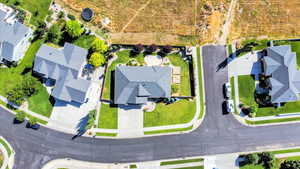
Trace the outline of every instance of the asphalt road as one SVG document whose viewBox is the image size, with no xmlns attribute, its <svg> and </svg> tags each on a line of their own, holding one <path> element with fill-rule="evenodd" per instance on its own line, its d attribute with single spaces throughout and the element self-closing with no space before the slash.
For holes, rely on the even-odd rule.
<svg viewBox="0 0 300 169">
<path fill-rule="evenodd" d="M 0 134 L 8 140 L 12 145 L 16 152 L 15 169 L 40 169 L 44 164 L 50 160 L 58 158 L 72 158 L 81 160 L 110 163 L 129 162 L 153 160 L 200 155 L 204 155 L 245 151 L 258 150 L 264 147 L 278 147 L 300 146 L 300 124 L 283 125 L 263 127 L 247 127 L 243 126 L 230 115 L 223 115 L 222 108 L 223 97 L 222 94 L 222 85 L 229 79 L 226 66 L 218 71 L 218 65 L 224 61 L 226 57 L 224 46 L 207 46 L 203 48 L 203 60 L 206 91 L 206 101 L 207 107 L 206 116 L 201 126 L 192 133 L 179 135 L 152 137 L 148 138 L 116 140 L 87 138 L 81 137 L 71 141 L 72 136 L 45 128 L 35 131 L 24 128 L 25 124 L 19 125 L 12 124 L 13 115 L 0 108 Z"/>
</svg>

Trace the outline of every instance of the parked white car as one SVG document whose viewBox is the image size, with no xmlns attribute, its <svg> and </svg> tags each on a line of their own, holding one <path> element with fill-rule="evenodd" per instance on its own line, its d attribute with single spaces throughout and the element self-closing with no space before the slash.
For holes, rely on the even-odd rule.
<svg viewBox="0 0 300 169">
<path fill-rule="evenodd" d="M 233 100 L 229 99 L 231 100 L 227 100 L 226 102 L 227 112 L 229 113 L 233 113 L 234 111 L 234 104 Z"/>
<path fill-rule="evenodd" d="M 229 82 L 228 82 L 224 84 L 224 87 L 225 97 L 230 99 L 231 98 L 231 94 L 232 90 L 231 86 Z"/>
</svg>

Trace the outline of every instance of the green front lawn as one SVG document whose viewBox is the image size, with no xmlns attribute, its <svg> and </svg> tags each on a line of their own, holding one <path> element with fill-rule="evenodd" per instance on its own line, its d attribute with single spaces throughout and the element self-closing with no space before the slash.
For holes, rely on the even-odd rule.
<svg viewBox="0 0 300 169">
<path fill-rule="evenodd" d="M 167 105 L 163 103 L 158 103 L 156 106 L 155 110 L 151 112 L 144 112 L 144 127 L 162 126 L 167 125 L 181 124 L 189 122 L 194 118 L 196 111 L 196 102 L 195 100 L 191 101 L 185 100 L 181 100 L 174 103 Z"/>
<path fill-rule="evenodd" d="M 170 129 L 162 130 L 147 131 L 144 132 L 145 135 L 152 135 L 166 133 L 179 132 L 192 130 L 193 126 L 189 126 L 191 127 L 181 128 Z"/>
<path fill-rule="evenodd" d="M 20 5 L 17 6 L 20 7 L 24 9 L 29 11 L 31 14 L 31 18 L 30 23 L 36 26 L 37 25 L 39 21 L 43 21 L 48 14 L 49 14 L 49 10 L 50 4 L 52 0 L 23 0 L 21 1 L 19 0 L 20 4 Z M 16 0 L 0 0 L 0 2 L 9 5 L 15 5 Z"/>
<path fill-rule="evenodd" d="M 194 166 L 192 167 L 188 167 L 178 168 L 174 168 L 177 169 L 204 169 L 204 166 Z"/>
<path fill-rule="evenodd" d="M 171 54 L 167 56 L 169 59 L 172 65 L 177 66 L 179 66 L 181 69 L 181 78 L 180 82 L 179 95 L 182 96 L 191 96 L 191 85 L 189 69 L 189 64 L 185 61 L 182 58 L 179 54 Z"/>
<path fill-rule="evenodd" d="M 244 165 L 246 166 L 238 167 L 241 169 L 266 169 L 261 165 Z"/>
<path fill-rule="evenodd" d="M 117 135 L 117 133 L 102 133 L 98 132 L 97 134 L 96 132 L 96 136 L 103 136 L 112 137 L 116 137 Z"/>
<path fill-rule="evenodd" d="M 238 76 L 239 92 L 240 102 L 248 106 L 254 105 L 256 104 L 254 96 L 255 88 L 255 82 L 253 78 L 249 75 Z M 296 101 L 298 102 L 289 102 L 287 103 L 283 106 L 279 108 L 269 107 L 259 107 L 257 112 L 256 115 L 258 117 L 265 116 L 269 116 L 287 113 L 299 112 L 300 110 L 300 101 Z M 287 119 L 280 119 L 276 119 L 276 121 L 281 122 L 287 120 Z M 264 121 L 257 121 L 259 122 L 255 122 L 255 124 L 261 123 L 262 124 L 266 122 Z M 289 120 L 291 120 L 292 119 L 288 119 Z"/>
<path fill-rule="evenodd" d="M 8 156 L 9 158 L 12 153 L 12 150 L 8 144 L 6 143 L 7 142 L 2 139 L 0 139 L 0 144 L 2 144 L 6 150 L 8 154 Z"/>
<path fill-rule="evenodd" d="M 161 166 L 168 165 L 181 164 L 188 163 L 201 162 L 204 160 L 201 158 L 196 158 L 198 159 L 193 159 L 181 160 L 169 161 L 165 161 L 160 163 Z"/>
<path fill-rule="evenodd" d="M 198 59 L 197 57 L 198 63 L 197 62 L 198 66 L 198 77 L 199 75 L 198 82 L 199 88 L 200 104 L 200 110 L 201 108 L 200 113 L 198 119 L 201 119 L 203 117 L 204 113 L 204 95 L 203 82 L 202 75 L 203 77 L 202 70 L 202 56 L 200 54 L 200 49 L 201 48 L 197 47 L 197 55 Z"/>
<path fill-rule="evenodd" d="M 98 128 L 113 129 L 117 129 L 118 127 L 118 111 L 117 107 L 111 106 L 112 105 L 102 103 L 101 106 L 99 119 L 98 124 Z"/>
<path fill-rule="evenodd" d="M 242 47 L 238 49 L 237 50 L 238 54 L 237 52 L 237 57 L 243 56 L 244 55 L 252 51 L 262 50 L 268 47 L 268 42 L 270 41 L 265 39 L 263 40 L 250 39 L 243 41 L 241 45 Z M 254 45 L 251 49 L 246 47 L 250 44 L 252 43 L 254 43 L 257 45 Z"/>
<path fill-rule="evenodd" d="M 33 61 L 36 53 L 39 48 L 42 45 L 43 41 L 39 40 L 32 43 L 29 48 L 25 54 L 24 58 L 18 66 L 14 68 L 0 68 L 0 95 L 5 96 L 6 96 L 6 92 L 13 88 L 17 85 L 20 84 L 23 79 L 23 77 L 22 73 L 29 72 L 30 72 L 33 65 Z M 49 99 L 49 97 L 50 97 L 45 88 L 40 82 L 38 87 L 39 91 L 34 95 L 28 98 L 29 108 L 30 110 L 47 117 L 50 117 L 52 110 L 52 105 Z"/>
</svg>

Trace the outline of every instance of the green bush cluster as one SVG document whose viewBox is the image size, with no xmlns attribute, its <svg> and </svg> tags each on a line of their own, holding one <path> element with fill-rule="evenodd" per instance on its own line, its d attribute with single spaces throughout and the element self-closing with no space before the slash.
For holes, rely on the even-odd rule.
<svg viewBox="0 0 300 169">
<path fill-rule="evenodd" d="M 270 169 L 274 166 L 275 162 L 275 156 L 271 153 L 267 152 L 263 152 L 261 153 L 256 153 L 243 155 L 244 161 L 241 163 L 240 164 L 241 166 L 248 165 L 258 165 L 262 164 L 265 169 Z"/>
<path fill-rule="evenodd" d="M 280 169 L 300 169 L 300 160 L 287 160 L 282 163 L 281 164 Z"/>
<path fill-rule="evenodd" d="M 19 85 L 18 85 L 7 92 L 6 94 L 8 101 L 13 103 L 19 106 L 23 103 L 25 99 L 37 93 L 38 89 L 38 80 L 35 78 L 29 75 L 25 75 L 23 81 L 22 79 L 22 83 Z"/>
</svg>

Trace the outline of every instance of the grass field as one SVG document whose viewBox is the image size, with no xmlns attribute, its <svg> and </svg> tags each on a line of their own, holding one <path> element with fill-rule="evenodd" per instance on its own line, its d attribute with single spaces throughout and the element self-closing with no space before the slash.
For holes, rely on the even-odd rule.
<svg viewBox="0 0 300 169">
<path fill-rule="evenodd" d="M 180 164 L 189 163 L 197 162 L 201 162 L 204 160 L 201 158 L 196 158 L 198 159 L 193 159 L 181 160 L 167 161 L 161 162 L 160 164 L 161 166 L 168 165 Z"/>
<path fill-rule="evenodd" d="M 190 121 L 194 118 L 196 111 L 196 102 L 195 100 L 191 101 L 185 100 L 181 100 L 174 103 L 167 105 L 166 105 L 162 103 L 157 104 L 155 110 L 151 112 L 144 112 L 144 127 L 162 126 L 166 125 L 170 125 L 186 123 Z"/>
<path fill-rule="evenodd" d="M 2 144 L 6 150 L 8 154 L 8 156 L 9 158 L 12 153 L 12 150 L 8 144 L 6 143 L 7 142 L 2 139 L 0 139 L 0 144 Z"/>
<path fill-rule="evenodd" d="M 181 69 L 181 73 L 180 78 L 181 78 L 180 82 L 179 93 L 180 96 L 191 96 L 191 85 L 189 69 L 189 64 L 185 61 L 184 61 L 180 55 L 176 54 L 171 54 L 167 56 L 169 59 L 172 65 L 177 66 L 179 66 Z"/>
<path fill-rule="evenodd" d="M 204 111 L 204 91 L 203 86 L 202 75 L 203 77 L 202 70 L 202 56 L 200 54 L 200 49 L 201 48 L 197 47 L 197 51 L 198 63 L 197 62 L 198 66 L 198 77 L 199 75 L 198 81 L 199 87 L 200 103 L 200 110 L 201 108 L 198 119 L 201 119 L 203 117 L 205 109 Z"/>
<path fill-rule="evenodd" d="M 0 68 L 0 95 L 5 96 L 7 91 L 8 91 L 13 88 L 17 85 L 20 84 L 23 78 L 23 74 L 22 76 L 23 71 L 27 69 L 31 69 L 35 55 L 35 54 L 43 42 L 42 40 L 39 40 L 35 42 L 31 44 L 31 45 L 25 54 L 24 58 L 18 66 L 14 68 Z M 49 97 L 50 97 L 45 88 L 40 82 L 38 85 L 38 89 L 39 89 L 37 93 L 28 98 L 29 106 L 30 110 L 47 117 L 50 117 L 52 110 L 52 105 L 49 99 Z"/>
<path fill-rule="evenodd" d="M 147 135 L 153 135 L 157 134 L 170 133 L 175 132 L 188 131 L 192 129 L 194 127 L 192 126 L 185 128 L 168 129 L 166 130 L 161 130 L 149 131 L 145 131 L 144 134 Z"/>
<path fill-rule="evenodd" d="M 95 17 L 92 22 L 95 27 L 99 29 L 101 20 L 105 17 L 110 18 L 111 22 L 109 29 L 112 33 L 111 34 L 113 43 L 118 43 L 133 44 L 137 43 L 148 44 L 169 44 L 173 45 L 184 44 L 190 44 L 201 41 L 210 41 L 214 40 L 215 36 L 219 34 L 219 29 L 223 23 L 229 4 L 229 0 L 199 0 L 195 1 L 185 0 L 176 1 L 172 0 L 159 1 L 155 0 L 112 0 L 108 1 L 104 0 L 87 0 L 83 1 L 73 0 L 61 0 L 57 1 L 64 6 L 70 11 L 79 17 L 82 7 L 89 7 L 93 9 L 95 13 Z M 208 9 L 204 7 L 205 4 L 211 7 Z"/>
<path fill-rule="evenodd" d="M 270 0 L 251 0 L 253 1 L 245 0 L 239 0 L 235 14 L 235 18 L 233 23 L 231 27 L 230 39 L 238 39 L 242 37 L 258 37 L 262 36 L 265 37 L 267 36 L 273 38 L 285 38 L 298 36 L 300 32 L 300 26 L 299 19 L 300 15 L 299 10 L 300 5 L 298 0 L 289 0 L 287 4 L 286 1 Z"/>
<path fill-rule="evenodd" d="M 101 103 L 101 107 L 99 119 L 98 128 L 113 129 L 117 129 L 118 127 L 118 116 L 117 107 L 114 107 L 108 104 Z"/>
<path fill-rule="evenodd" d="M 49 7 L 52 0 L 23 0 L 18 2 L 20 2 L 20 4 L 16 6 L 18 6 L 30 12 L 31 14 L 31 18 L 30 23 L 36 26 L 39 21 L 43 21 L 45 18 L 49 13 Z M 15 5 L 16 0 L 0 0 L 0 2 L 6 4 L 11 5 Z"/>
</svg>

